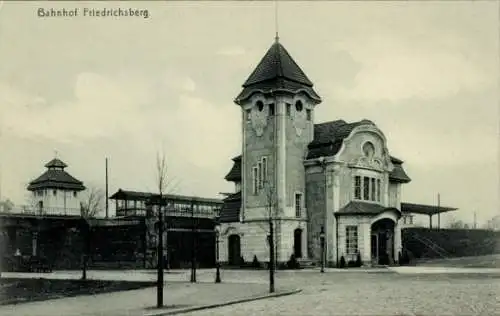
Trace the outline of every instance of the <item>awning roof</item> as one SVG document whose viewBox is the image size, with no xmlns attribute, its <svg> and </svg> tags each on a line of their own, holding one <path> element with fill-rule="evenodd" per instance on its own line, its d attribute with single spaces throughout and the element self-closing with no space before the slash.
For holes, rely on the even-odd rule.
<svg viewBox="0 0 500 316">
<path fill-rule="evenodd" d="M 136 191 L 126 190 L 119 189 L 118 191 L 109 197 L 109 199 L 114 200 L 150 201 L 154 198 L 158 198 L 159 194 L 148 192 L 140 192 Z M 218 204 L 222 205 L 222 199 L 206 198 L 200 197 L 179 195 L 173 194 L 163 194 L 163 198 L 169 200 L 177 201 L 205 203 Z"/>
<path fill-rule="evenodd" d="M 377 215 L 389 210 L 396 211 L 400 216 L 400 211 L 395 208 L 387 207 L 378 204 L 358 201 L 352 201 L 335 213 L 336 216 L 347 215 Z"/>
<path fill-rule="evenodd" d="M 417 214 L 432 215 L 440 213 L 443 213 L 457 210 L 458 208 L 440 206 L 434 205 L 435 206 L 422 204 L 408 203 L 402 202 L 401 205 L 401 211 L 404 213 L 412 213 Z"/>
</svg>

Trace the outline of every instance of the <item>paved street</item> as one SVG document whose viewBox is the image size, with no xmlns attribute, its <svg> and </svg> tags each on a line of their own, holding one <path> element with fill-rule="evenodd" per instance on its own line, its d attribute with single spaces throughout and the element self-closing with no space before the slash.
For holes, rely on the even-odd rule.
<svg viewBox="0 0 500 316">
<path fill-rule="evenodd" d="M 185 314 L 194 316 L 215 315 L 395 315 L 499 315 L 500 274 L 498 271 L 469 269 L 469 273 L 459 272 L 444 274 L 432 269 L 431 270 L 411 268 L 400 274 L 385 269 L 361 271 L 353 269 L 339 270 L 328 269 L 323 275 L 317 270 L 287 271 L 277 271 L 276 284 L 279 289 L 302 288 L 303 292 L 293 295 L 245 303 Z M 266 292 L 268 284 L 268 271 L 256 271 L 227 270 L 222 273 L 223 284 L 213 284 L 214 270 L 199 270 L 198 275 L 199 284 L 193 285 L 185 282 L 189 280 L 189 271 L 177 271 L 166 275 L 166 282 L 172 282 L 166 287 L 165 298 L 166 304 L 203 305 L 217 303 L 222 299 L 245 297 Z M 143 309 L 154 304 L 155 296 L 154 288 L 141 290 L 48 301 L 0 308 L 0 315 L 51 315 L 55 314 L 74 315 L 147 315 L 155 311 Z M 142 280 L 155 278 L 154 271 L 90 271 L 89 277 L 101 279 Z M 78 272 L 55 272 L 52 277 L 78 277 Z M 41 276 L 34 274 L 16 276 L 35 277 Z"/>
<path fill-rule="evenodd" d="M 305 290 L 301 293 L 289 296 L 258 301 L 186 314 L 192 316 L 221 315 L 353 315 L 494 315 L 500 315 L 500 274 L 418 274 L 366 273 L 324 273 L 282 272 L 278 279 L 279 284 L 286 286 L 299 286 Z"/>
</svg>

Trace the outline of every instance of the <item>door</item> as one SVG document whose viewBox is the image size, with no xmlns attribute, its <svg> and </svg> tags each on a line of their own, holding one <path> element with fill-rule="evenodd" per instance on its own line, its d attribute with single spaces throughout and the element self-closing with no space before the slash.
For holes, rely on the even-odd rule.
<svg viewBox="0 0 500 316">
<path fill-rule="evenodd" d="M 389 259 L 387 251 L 387 233 L 385 232 L 380 232 L 378 236 L 378 264 L 383 265 L 385 265 L 389 264 Z"/>
<path fill-rule="evenodd" d="M 295 258 L 302 258 L 302 229 L 298 229 L 300 228 L 294 230 L 294 254 Z"/>
<path fill-rule="evenodd" d="M 241 253 L 240 236 L 235 234 L 228 236 L 228 264 L 231 265 L 237 265 L 239 262 L 241 257 Z"/>
<path fill-rule="evenodd" d="M 379 256 L 378 249 L 378 235 L 376 234 L 372 234 L 371 237 L 371 253 L 372 263 L 378 264 L 378 254 Z"/>
</svg>

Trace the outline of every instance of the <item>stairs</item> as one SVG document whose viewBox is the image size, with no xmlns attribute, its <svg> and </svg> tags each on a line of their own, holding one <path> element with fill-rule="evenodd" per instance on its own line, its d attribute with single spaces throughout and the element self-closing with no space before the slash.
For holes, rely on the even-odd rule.
<svg viewBox="0 0 500 316">
<path fill-rule="evenodd" d="M 421 243 L 429 249 L 431 250 L 443 259 L 449 258 L 451 256 L 444 249 L 431 240 L 427 238 L 416 233 L 413 233 L 412 236 L 413 238 Z"/>
<path fill-rule="evenodd" d="M 317 261 L 312 259 L 306 258 L 298 258 L 297 260 L 301 268 L 313 268 L 318 266 Z"/>
</svg>

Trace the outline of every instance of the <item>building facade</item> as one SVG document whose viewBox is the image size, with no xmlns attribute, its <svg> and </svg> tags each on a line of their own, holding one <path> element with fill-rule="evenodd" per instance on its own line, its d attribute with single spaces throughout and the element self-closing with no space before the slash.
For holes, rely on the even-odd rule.
<svg viewBox="0 0 500 316">
<path fill-rule="evenodd" d="M 315 91 L 311 82 L 280 42 L 276 40 L 244 84 L 243 89 L 234 102 L 241 107 L 242 131 L 242 154 L 233 159 L 233 167 L 225 179 L 235 183 L 235 192 L 226 198 L 221 213 L 221 258 L 231 264 L 242 260 L 251 261 L 255 256 L 260 261 L 269 261 L 269 221 L 274 222 L 275 232 L 276 260 L 283 263 L 293 255 L 298 259 L 320 261 L 322 254 L 329 265 L 337 265 L 343 256 L 346 262 L 356 260 L 358 253 L 364 263 L 394 262 L 401 250 L 401 197 L 402 185 L 410 181 L 402 166 L 402 161 L 390 155 L 385 134 L 372 122 L 365 119 L 350 123 L 340 120 L 315 124 L 315 109 L 323 101 Z M 321 247 L 320 232 L 324 232 L 325 248 Z"/>
<path fill-rule="evenodd" d="M 215 263 L 216 242 L 215 233 L 216 219 L 220 212 L 223 201 L 216 199 L 169 194 L 162 194 L 164 231 L 163 236 L 163 245 L 166 267 L 175 268 L 184 268 L 190 266 L 194 260 L 199 267 L 213 267 Z M 144 231 L 142 245 L 139 255 L 143 258 L 145 268 L 153 268 L 157 266 L 158 258 L 158 247 L 159 235 L 158 226 L 160 198 L 158 194 L 147 192 L 140 192 L 120 189 L 109 198 L 115 201 L 116 209 L 116 220 L 140 220 Z"/>
<path fill-rule="evenodd" d="M 78 180 L 69 174 L 65 169 L 67 166 L 61 159 L 54 158 L 44 166 L 48 169 L 40 176 L 31 182 L 26 189 L 32 193 L 31 205 L 29 205 L 30 211 L 45 215 L 81 216 L 81 200 L 80 193 L 86 189 L 82 181 Z"/>
</svg>

